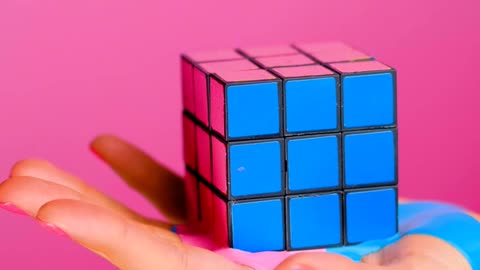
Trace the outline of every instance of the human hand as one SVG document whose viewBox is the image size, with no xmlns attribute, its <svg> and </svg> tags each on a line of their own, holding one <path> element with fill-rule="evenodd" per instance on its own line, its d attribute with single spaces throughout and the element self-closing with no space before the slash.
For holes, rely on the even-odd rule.
<svg viewBox="0 0 480 270">
<path fill-rule="evenodd" d="M 3 208 L 16 208 L 36 219 L 47 227 L 64 233 L 74 241 L 124 270 L 156 270 L 160 269 L 203 270 L 230 270 L 264 269 L 291 270 L 295 269 L 376 270 L 386 269 L 397 270 L 409 269 L 436 270 L 473 270 L 470 262 L 457 249 L 442 239 L 427 235 L 413 234 L 394 240 L 387 240 L 354 247 L 341 248 L 331 252 L 319 251 L 297 252 L 265 252 L 253 254 L 231 249 L 216 249 L 208 244 L 208 239 L 191 235 L 178 235 L 170 231 L 171 226 L 186 223 L 185 197 L 183 183 L 181 179 L 134 146 L 114 136 L 100 136 L 93 141 L 91 145 L 93 151 L 121 177 L 131 188 L 145 196 L 163 214 L 164 220 L 155 220 L 144 217 L 86 184 L 76 177 L 44 161 L 30 160 L 19 162 L 11 170 L 10 178 L 0 185 L 0 198 Z M 428 221 L 443 213 L 427 210 L 426 217 L 419 214 L 407 217 L 409 222 L 404 222 L 404 232 L 421 229 L 429 225 Z M 464 234 L 480 233 L 479 231 L 465 231 Z"/>
</svg>

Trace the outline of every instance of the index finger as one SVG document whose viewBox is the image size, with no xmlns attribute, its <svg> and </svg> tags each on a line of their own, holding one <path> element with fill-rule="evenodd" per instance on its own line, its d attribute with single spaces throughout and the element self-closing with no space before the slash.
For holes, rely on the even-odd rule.
<svg viewBox="0 0 480 270">
<path fill-rule="evenodd" d="M 95 138 L 90 145 L 92 151 L 96 154 L 127 183 L 132 188 L 144 196 L 162 213 L 169 223 L 174 224 L 184 224 L 186 215 L 184 185 L 183 179 L 157 162 L 149 155 L 137 147 L 126 141 L 116 136 L 110 135 L 102 135 Z"/>
</svg>

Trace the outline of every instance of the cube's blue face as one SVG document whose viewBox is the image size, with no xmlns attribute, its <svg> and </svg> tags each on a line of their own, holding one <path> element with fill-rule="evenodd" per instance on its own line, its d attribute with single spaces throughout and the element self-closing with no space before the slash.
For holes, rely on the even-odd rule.
<svg viewBox="0 0 480 270">
<path fill-rule="evenodd" d="M 349 75 L 343 78 L 343 129 L 357 129 L 369 127 L 377 127 L 395 125 L 395 83 L 393 73 L 386 73 L 371 74 L 355 75 Z"/>
<path fill-rule="evenodd" d="M 307 192 L 314 190 L 319 190 L 339 188 L 341 184 L 340 173 L 341 164 L 340 163 L 340 135 L 328 135 L 290 139 L 286 141 L 288 171 L 287 174 L 287 183 L 288 191 L 292 193 Z"/>
<path fill-rule="evenodd" d="M 341 245 L 343 241 L 342 217 L 343 213 L 341 206 L 342 202 L 342 196 L 337 193 L 333 194 L 319 194 L 287 198 L 288 220 L 289 247 L 294 250 L 316 248 L 321 247 Z"/>
<path fill-rule="evenodd" d="M 302 133 L 334 130 L 338 128 L 339 111 L 337 81 L 335 77 L 294 80 L 287 81 L 285 84 L 284 94 L 285 104 L 285 128 L 287 134 L 298 133 Z"/>
<path fill-rule="evenodd" d="M 278 194 L 282 194 L 284 185 L 283 182 L 283 140 L 276 140 L 272 141 L 263 141 L 229 145 L 229 165 L 230 193 L 231 197 L 251 197 Z"/>
<path fill-rule="evenodd" d="M 345 203 L 346 213 L 345 217 L 346 231 L 346 239 L 347 243 L 352 244 L 373 240 L 384 239 L 393 235 L 397 232 L 397 191 L 393 188 L 385 188 L 375 190 L 350 192 L 346 194 Z"/>
<path fill-rule="evenodd" d="M 386 185 L 396 184 L 397 159 L 396 156 L 396 135 L 393 130 L 378 131 L 373 131 L 358 133 L 346 133 L 344 136 L 344 180 L 346 187 L 354 187 Z"/>
<path fill-rule="evenodd" d="M 280 103 L 280 84 L 277 82 L 267 82 L 263 83 L 250 83 L 239 85 L 231 85 L 226 88 L 226 99 L 227 115 L 226 119 L 228 138 L 237 138 L 265 136 L 281 134 L 281 127 L 280 114 L 281 110 Z"/>
<path fill-rule="evenodd" d="M 230 222 L 231 230 L 232 248 L 243 250 L 249 252 L 256 252 L 269 250 L 273 251 L 278 250 L 282 250 L 285 248 L 284 225 L 284 199 L 266 199 L 261 201 L 253 201 L 231 204 L 230 209 Z"/>
</svg>

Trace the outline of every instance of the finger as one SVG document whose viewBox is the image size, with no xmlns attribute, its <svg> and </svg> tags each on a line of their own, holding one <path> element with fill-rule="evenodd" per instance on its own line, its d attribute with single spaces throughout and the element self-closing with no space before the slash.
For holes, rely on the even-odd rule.
<svg viewBox="0 0 480 270">
<path fill-rule="evenodd" d="M 351 260 L 343 256 L 335 254 L 325 253 L 315 253 L 299 253 L 288 258 L 279 265 L 275 270 L 315 270 L 319 269 L 326 270 L 383 270 L 386 269 L 379 266 L 362 263 L 358 263 Z"/>
<path fill-rule="evenodd" d="M 169 225 L 149 220 L 131 211 L 127 211 L 123 209 L 119 209 L 116 205 L 105 204 L 103 200 L 96 197 L 90 197 L 83 194 L 68 187 L 52 182 L 37 178 L 25 176 L 15 176 L 4 181 L 0 186 L 0 202 L 12 204 L 23 212 L 31 216 L 35 216 L 41 206 L 50 201 L 61 199 L 71 199 L 80 200 L 99 205 L 111 210 L 128 219 L 133 219 L 146 224 L 158 226 L 158 227 L 169 230 L 170 226 Z"/>
<path fill-rule="evenodd" d="M 83 196 L 79 193 L 65 186 L 31 177 L 12 177 L 3 182 L 0 186 L 0 201 L 4 203 L 11 203 L 30 216 L 35 216 L 42 205 L 49 201 L 61 198 L 68 198 L 72 199 L 83 200 Z"/>
<path fill-rule="evenodd" d="M 185 198 L 183 180 L 168 169 L 158 164 L 154 159 L 138 148 L 127 142 L 117 137 L 109 135 L 105 135 L 95 138 L 91 144 L 91 149 L 95 153 L 119 175 L 131 187 L 142 194 L 154 204 L 170 223 L 181 224 L 185 222 L 186 211 L 185 208 Z"/>
<path fill-rule="evenodd" d="M 22 196 L 27 196 L 35 198 L 41 197 L 45 199 L 49 198 L 53 199 L 66 198 L 72 198 L 67 196 L 74 191 L 80 194 L 82 199 L 102 206 L 117 212 L 126 217 L 136 219 L 140 221 L 165 228 L 170 228 L 171 226 L 159 221 L 148 219 L 140 215 L 112 198 L 88 185 L 76 177 L 46 161 L 34 159 L 28 159 L 16 163 L 12 168 L 10 174 L 12 177 L 9 182 L 11 182 L 5 190 L 5 193 L 10 193 L 15 197 L 20 192 Z M 56 184 L 57 185 L 47 185 L 46 181 Z M 61 189 L 58 185 L 66 187 L 68 189 Z M 40 205 L 28 205 L 34 208 Z M 47 186 L 52 186 L 50 191 Z M 18 183 L 22 188 L 17 187 Z"/>
<path fill-rule="evenodd" d="M 165 231 L 153 231 L 147 227 L 131 220 L 125 219 L 106 209 L 79 201 L 71 200 L 60 200 L 47 203 L 40 210 L 37 218 L 49 226 L 58 228 L 75 241 L 110 261 L 113 264 L 123 270 L 216 270 L 245 270 L 245 268 L 235 264 L 211 252 L 184 245 L 173 233 Z"/>
<path fill-rule="evenodd" d="M 88 193 L 89 186 L 75 177 L 68 174 L 62 171 L 57 168 L 52 164 L 46 161 L 39 159 L 25 159 L 27 160 L 22 160 L 14 164 L 10 170 L 10 177 L 23 176 L 27 176 L 34 177 L 42 179 L 48 179 L 48 181 L 56 183 L 67 187 L 77 191 L 81 193 Z"/>
</svg>

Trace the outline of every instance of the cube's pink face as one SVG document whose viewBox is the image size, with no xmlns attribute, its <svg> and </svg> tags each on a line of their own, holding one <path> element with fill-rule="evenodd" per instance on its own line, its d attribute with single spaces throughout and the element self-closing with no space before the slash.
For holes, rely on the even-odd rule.
<svg viewBox="0 0 480 270">
<path fill-rule="evenodd" d="M 221 82 L 216 79 L 212 77 L 210 80 L 210 117 L 212 129 L 216 132 L 220 134 L 220 136 L 225 137 L 226 133 L 225 126 L 225 97 L 224 86 Z"/>
<path fill-rule="evenodd" d="M 228 233 L 229 229 L 228 218 L 228 203 L 219 197 L 214 194 L 213 197 L 213 214 L 212 239 L 217 245 L 221 247 L 225 247 L 229 246 L 229 240 Z"/>
<path fill-rule="evenodd" d="M 226 144 L 222 142 L 214 136 L 212 136 L 212 182 L 215 187 L 222 193 L 226 196 L 227 192 L 227 182 L 228 178 L 227 171 L 227 149 Z"/>
<path fill-rule="evenodd" d="M 198 186 L 199 206 L 199 219 L 198 226 L 193 230 L 201 232 L 206 235 L 211 236 L 213 226 L 215 222 L 214 218 L 213 199 L 214 194 L 203 182 L 199 181 Z"/>
<path fill-rule="evenodd" d="M 277 79 L 274 75 L 267 71 L 265 70 L 259 69 L 257 70 L 235 71 L 231 71 L 219 72 L 216 74 L 227 83 L 249 82 L 260 81 L 274 80 Z"/>
<path fill-rule="evenodd" d="M 195 107 L 195 117 L 202 122 L 205 126 L 209 126 L 208 103 L 207 77 L 203 71 L 196 67 L 193 67 L 193 83 L 194 87 Z"/>
<path fill-rule="evenodd" d="M 342 42 L 338 41 L 325 41 L 321 42 L 309 42 L 293 44 L 295 45 L 293 46 L 305 52 L 309 53 L 322 51 L 326 51 L 343 50 L 351 48 L 351 47 Z"/>
<path fill-rule="evenodd" d="M 346 61 L 357 61 L 371 59 L 369 56 L 359 51 L 352 49 L 348 49 L 344 50 L 339 50 L 325 51 L 312 53 L 312 56 L 319 61 L 323 63 L 345 62 Z"/>
<path fill-rule="evenodd" d="M 372 57 L 343 43 L 339 42 L 324 42 L 322 43 L 314 43 L 300 44 L 296 45 L 299 49 L 310 55 L 320 62 L 325 63 L 343 62 L 352 61 L 356 61 L 372 59 Z"/>
<path fill-rule="evenodd" d="M 211 62 L 200 64 L 200 67 L 207 73 L 205 74 L 210 74 L 218 72 L 238 71 L 249 70 L 259 69 L 259 67 L 252 62 L 248 60 L 243 59 L 241 60 L 225 61 Z"/>
<path fill-rule="evenodd" d="M 195 230 L 198 225 L 199 219 L 198 220 L 199 214 L 199 210 L 198 201 L 199 203 L 198 185 L 196 177 L 191 172 L 187 170 L 185 178 L 185 189 L 186 205 L 187 217 L 188 223 L 191 228 Z"/>
<path fill-rule="evenodd" d="M 333 68 L 339 72 L 344 73 L 359 73 L 363 72 L 382 71 L 387 71 L 392 69 L 388 66 L 380 62 L 372 60 L 373 61 L 362 61 L 354 62 L 336 63 L 329 65 Z"/>
<path fill-rule="evenodd" d="M 306 56 L 302 54 L 293 54 L 295 55 L 278 56 L 260 57 L 255 59 L 256 62 L 260 63 L 263 67 L 267 68 L 280 67 L 293 66 L 297 66 L 313 64 L 315 63 L 313 60 Z"/>
<path fill-rule="evenodd" d="M 198 172 L 206 181 L 211 182 L 211 151 L 210 146 L 211 142 L 210 138 L 210 134 L 203 128 L 197 125 L 196 128 L 197 163 L 198 168 Z"/>
<path fill-rule="evenodd" d="M 181 61 L 181 69 L 182 89 L 183 105 L 185 110 L 186 110 L 193 114 L 195 113 L 194 87 L 193 82 L 193 65 L 183 58 Z"/>
<path fill-rule="evenodd" d="M 241 71 L 225 70 L 217 72 L 215 73 L 218 78 L 210 77 L 210 120 L 212 129 L 223 137 L 227 137 L 225 124 L 226 114 L 226 107 L 225 103 L 226 97 L 225 91 L 226 85 L 231 83 L 263 81 L 273 80 L 277 79 L 274 75 L 267 71 L 260 69 L 253 70 L 245 70 Z"/>
<path fill-rule="evenodd" d="M 190 168 L 194 170 L 197 170 L 196 135 L 196 131 L 195 124 L 192 119 L 183 114 L 183 133 L 184 151 L 183 155 L 185 164 Z"/>
<path fill-rule="evenodd" d="M 237 51 L 232 49 L 233 50 L 225 50 L 205 51 L 201 51 L 191 52 L 186 55 L 193 61 L 197 63 L 212 62 L 219 61 L 223 61 L 238 60 L 243 59 L 243 56 L 238 53 Z"/>
<path fill-rule="evenodd" d="M 317 76 L 334 75 L 335 73 L 329 69 L 326 68 L 320 65 L 308 65 L 304 66 L 288 67 L 276 68 L 272 70 L 277 73 L 281 76 L 285 78 L 306 77 L 313 76 Z"/>
<path fill-rule="evenodd" d="M 287 45 L 278 45 L 276 46 L 252 47 L 248 48 L 241 48 L 241 51 L 249 57 L 254 58 L 260 57 L 275 56 L 298 54 L 298 51 L 291 46 Z"/>
</svg>

